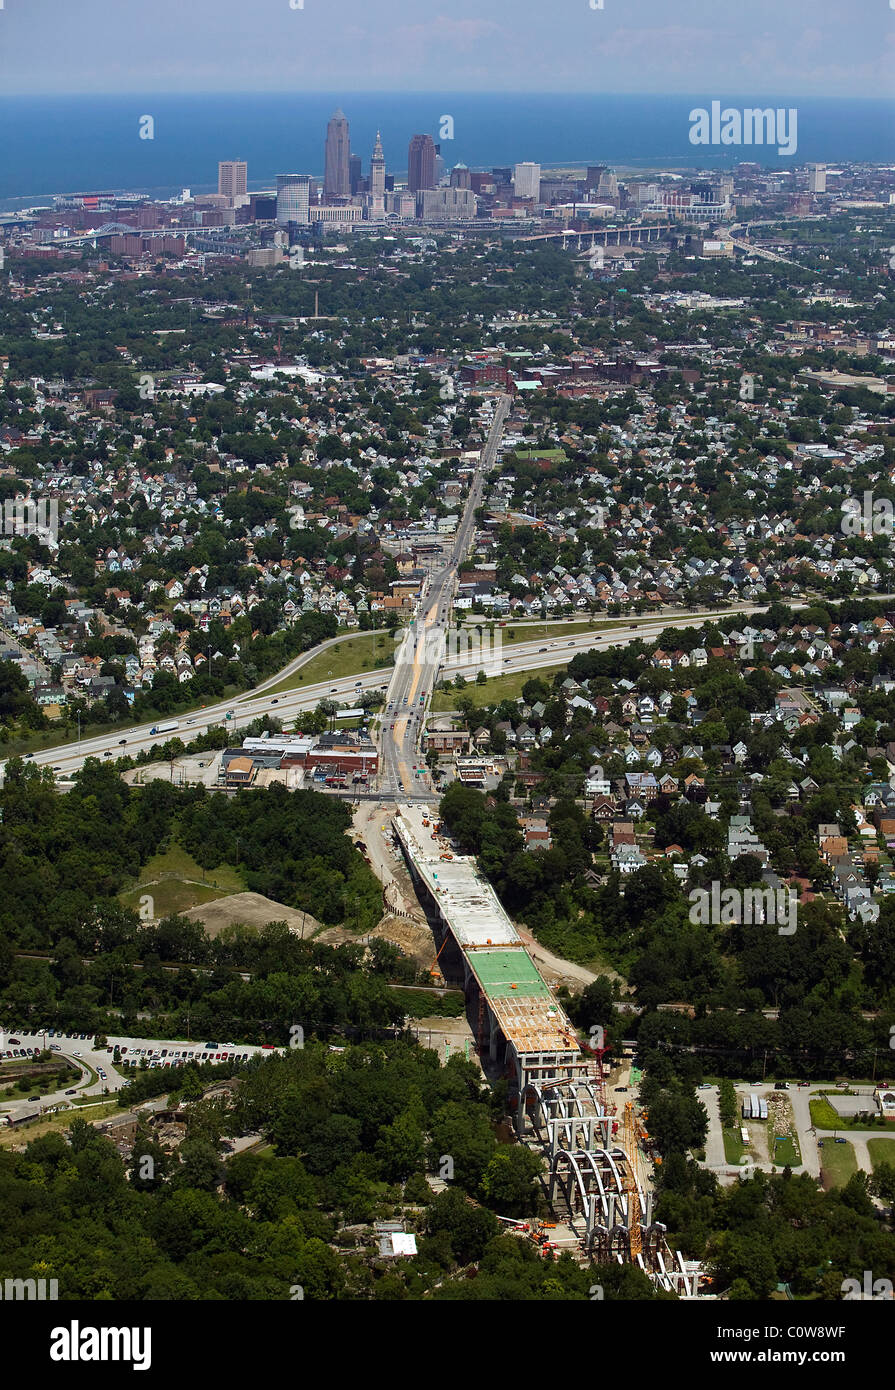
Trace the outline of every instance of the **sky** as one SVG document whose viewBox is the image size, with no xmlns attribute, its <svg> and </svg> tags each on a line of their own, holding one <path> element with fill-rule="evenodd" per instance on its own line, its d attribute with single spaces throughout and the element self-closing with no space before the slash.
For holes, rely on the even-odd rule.
<svg viewBox="0 0 895 1390">
<path fill-rule="evenodd" d="M 895 96 L 895 0 L 0 0 L 0 90 L 5 94 L 316 91 L 438 91 L 664 93 L 722 92 L 727 96 Z"/>
</svg>

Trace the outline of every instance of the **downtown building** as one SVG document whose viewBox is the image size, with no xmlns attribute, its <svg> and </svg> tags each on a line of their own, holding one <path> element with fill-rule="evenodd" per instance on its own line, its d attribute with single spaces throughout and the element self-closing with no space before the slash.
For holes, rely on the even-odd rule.
<svg viewBox="0 0 895 1390">
<path fill-rule="evenodd" d="M 328 123 L 325 145 L 325 167 L 323 192 L 325 201 L 335 198 L 349 198 L 351 194 L 350 139 L 349 123 L 339 107 Z"/>
<path fill-rule="evenodd" d="M 218 170 L 218 195 L 233 199 L 239 198 L 244 200 L 247 196 L 247 162 L 238 160 L 219 161 Z"/>
<path fill-rule="evenodd" d="M 277 175 L 276 219 L 279 226 L 284 227 L 291 222 L 307 226 L 309 222 L 310 192 L 310 177 L 296 174 Z"/>
<path fill-rule="evenodd" d="M 415 134 L 410 141 L 408 152 L 408 191 L 413 193 L 436 188 L 436 149 L 431 136 L 426 134 Z"/>
</svg>

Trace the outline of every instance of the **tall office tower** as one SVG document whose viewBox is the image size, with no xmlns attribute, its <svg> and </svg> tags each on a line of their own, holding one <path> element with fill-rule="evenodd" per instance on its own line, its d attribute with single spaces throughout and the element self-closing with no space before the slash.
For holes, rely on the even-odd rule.
<svg viewBox="0 0 895 1390">
<path fill-rule="evenodd" d="M 284 227 L 291 222 L 308 225 L 309 221 L 309 203 L 310 181 L 309 177 L 295 174 L 277 175 L 277 224 Z"/>
<path fill-rule="evenodd" d="M 450 187 L 454 188 L 467 189 L 471 189 L 471 178 L 469 168 L 464 164 L 457 164 L 452 170 L 450 176 Z"/>
<path fill-rule="evenodd" d="M 601 176 L 605 171 L 605 166 L 599 165 L 597 166 L 588 166 L 585 182 L 585 190 L 589 192 L 598 188 Z"/>
<path fill-rule="evenodd" d="M 826 166 L 823 164 L 812 163 L 807 166 L 808 170 L 808 191 L 815 194 L 826 193 Z"/>
<path fill-rule="evenodd" d="M 519 198 L 532 199 L 537 202 L 540 195 L 540 177 L 541 171 L 539 163 L 524 162 L 514 165 L 514 183 L 515 197 Z"/>
<path fill-rule="evenodd" d="M 218 194 L 232 198 L 247 195 L 247 162 L 238 160 L 219 161 L 218 188 Z"/>
<path fill-rule="evenodd" d="M 617 179 L 614 173 L 611 169 L 605 169 L 600 177 L 597 192 L 599 197 L 609 200 L 615 200 L 618 196 L 618 186 Z"/>
<path fill-rule="evenodd" d="M 410 192 L 415 193 L 421 190 L 435 188 L 435 175 L 436 149 L 431 136 L 427 134 L 415 134 L 411 139 L 408 152 L 408 188 Z"/>
<path fill-rule="evenodd" d="M 350 145 L 349 122 L 339 107 L 328 123 L 325 147 L 324 199 L 350 197 Z"/>
<path fill-rule="evenodd" d="M 441 152 L 441 146 L 437 144 L 435 147 L 435 187 L 439 186 L 446 173 L 446 164 Z"/>
<path fill-rule="evenodd" d="M 381 140 L 381 135 L 378 130 L 371 161 L 371 180 L 372 214 L 374 218 L 383 217 L 385 213 L 385 160 Z"/>
<path fill-rule="evenodd" d="M 352 153 L 349 158 L 349 190 L 352 197 L 358 193 L 362 179 L 362 161 L 360 156 Z"/>
</svg>

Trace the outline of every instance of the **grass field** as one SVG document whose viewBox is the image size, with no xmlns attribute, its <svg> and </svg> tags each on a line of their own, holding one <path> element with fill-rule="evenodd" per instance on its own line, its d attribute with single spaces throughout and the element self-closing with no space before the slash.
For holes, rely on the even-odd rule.
<svg viewBox="0 0 895 1390">
<path fill-rule="evenodd" d="M 817 1130 L 837 1130 L 842 1131 L 852 1129 L 865 1130 L 869 1127 L 867 1121 L 858 1117 L 844 1117 L 839 1115 L 829 1101 L 824 1097 L 812 1097 L 809 1103 L 812 1123 Z M 875 1107 L 868 1100 L 867 1109 L 875 1112 Z"/>
<path fill-rule="evenodd" d="M 541 678 L 549 685 L 558 667 L 550 667 L 523 671 L 512 672 L 489 678 L 481 685 L 474 680 L 468 682 L 462 691 L 452 690 L 444 692 L 436 690 L 432 695 L 431 710 L 436 712 L 455 709 L 457 696 L 462 693 L 472 696 L 477 707 L 506 700 L 515 700 L 521 696 L 523 686 L 532 678 Z"/>
<path fill-rule="evenodd" d="M 769 1153 L 773 1153 L 773 1162 L 775 1166 L 780 1167 L 785 1166 L 796 1167 L 801 1165 L 802 1159 L 800 1152 L 796 1144 L 790 1138 L 783 1138 L 775 1142 L 775 1136 L 769 1132 Z"/>
<path fill-rule="evenodd" d="M 135 911 L 141 910 L 141 898 L 152 898 L 150 916 L 160 918 L 245 890 L 245 885 L 235 868 L 225 863 L 206 873 L 180 845 L 175 844 L 146 863 L 137 883 L 119 894 L 120 902 Z"/>
<path fill-rule="evenodd" d="M 293 674 L 264 692 L 272 695 L 323 682 L 329 679 L 335 680 L 375 670 L 377 661 L 387 657 L 391 668 L 397 644 L 390 632 L 356 633 L 318 654 Z M 389 669 L 382 666 L 384 684 L 389 680 Z"/>
<path fill-rule="evenodd" d="M 723 1129 L 722 1134 L 726 1161 L 732 1165 L 739 1165 L 742 1158 L 750 1153 L 750 1146 L 743 1144 L 738 1127 L 734 1129 Z"/>
<path fill-rule="evenodd" d="M 880 1163 L 895 1164 L 895 1133 L 890 1137 L 875 1137 L 867 1140 L 867 1146 L 872 1166 L 875 1170 Z"/>
<path fill-rule="evenodd" d="M 838 1144 L 828 1137 L 824 1142 L 824 1148 L 820 1150 L 821 1176 L 825 1188 L 843 1186 L 858 1169 L 857 1159 L 853 1147 L 850 1143 Z"/>
</svg>

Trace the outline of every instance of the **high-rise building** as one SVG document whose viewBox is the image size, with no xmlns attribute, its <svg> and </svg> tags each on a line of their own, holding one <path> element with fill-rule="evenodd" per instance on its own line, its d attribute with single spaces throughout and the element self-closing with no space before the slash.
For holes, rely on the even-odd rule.
<svg viewBox="0 0 895 1390">
<path fill-rule="evenodd" d="M 597 193 L 599 198 L 611 201 L 618 197 L 618 183 L 615 173 L 610 169 L 605 169 L 602 173 L 600 177 L 597 189 Z"/>
<path fill-rule="evenodd" d="M 825 164 L 811 163 L 808 166 L 808 192 L 815 194 L 826 193 L 826 168 Z"/>
<path fill-rule="evenodd" d="M 435 174 L 436 152 L 434 142 L 429 134 L 416 134 L 411 139 L 408 152 L 408 190 L 413 193 L 425 189 L 435 188 Z"/>
<path fill-rule="evenodd" d="M 349 184 L 350 194 L 352 197 L 358 193 L 362 180 L 362 161 L 360 156 L 352 153 L 349 158 Z"/>
<path fill-rule="evenodd" d="M 371 161 L 371 182 L 372 214 L 374 218 L 385 216 L 385 186 L 386 168 L 380 133 L 377 129 L 377 134 Z"/>
<path fill-rule="evenodd" d="M 348 121 L 339 107 L 328 123 L 325 150 L 324 199 L 350 197 L 350 137 Z"/>
<path fill-rule="evenodd" d="M 246 161 L 233 160 L 219 161 L 218 188 L 218 194 L 231 198 L 245 196 L 247 192 L 247 165 Z"/>
<path fill-rule="evenodd" d="M 598 165 L 596 166 L 588 166 L 585 181 L 585 190 L 589 192 L 598 188 L 601 176 L 605 171 L 605 166 Z"/>
<path fill-rule="evenodd" d="M 537 202 L 540 195 L 540 179 L 541 169 L 539 164 L 528 162 L 524 162 L 514 165 L 514 191 L 517 198 L 531 199 Z"/>
<path fill-rule="evenodd" d="M 277 221 L 280 226 L 284 226 L 291 222 L 307 225 L 309 221 L 309 203 L 310 181 L 309 177 L 295 174 L 277 175 Z"/>
<path fill-rule="evenodd" d="M 454 188 L 467 189 L 471 189 L 471 179 L 469 167 L 464 164 L 457 164 L 452 170 L 450 176 L 450 187 Z"/>
</svg>

